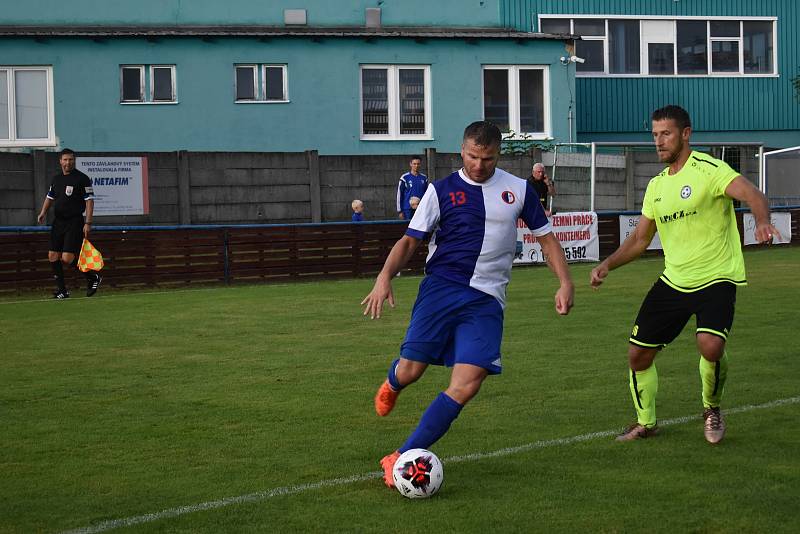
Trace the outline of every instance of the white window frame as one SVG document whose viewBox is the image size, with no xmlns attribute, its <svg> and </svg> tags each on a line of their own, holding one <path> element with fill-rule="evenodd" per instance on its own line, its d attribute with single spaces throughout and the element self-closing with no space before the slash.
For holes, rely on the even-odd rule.
<svg viewBox="0 0 800 534">
<path fill-rule="evenodd" d="M 259 73 L 258 64 L 244 63 L 246 64 L 234 64 L 234 103 L 259 103 Z M 238 78 L 237 74 L 239 68 L 250 68 L 253 72 L 253 88 L 254 99 L 238 99 Z"/>
<path fill-rule="evenodd" d="M 483 86 L 484 80 L 483 72 L 487 70 L 506 70 L 508 74 L 509 100 L 509 127 L 515 135 L 507 139 L 552 140 L 549 65 L 530 64 L 530 65 L 482 65 L 481 76 L 481 113 L 483 117 L 485 106 L 484 96 L 485 90 Z M 540 70 L 544 73 L 542 79 L 543 91 L 543 132 L 522 132 L 520 118 L 519 74 L 520 70 Z M 507 135 L 512 132 L 502 132 Z"/>
<path fill-rule="evenodd" d="M 541 29 L 541 20 L 546 19 L 570 19 L 570 29 L 574 28 L 574 19 L 606 19 L 606 35 L 602 38 L 590 36 L 584 40 L 594 40 L 601 39 L 605 40 L 604 51 L 604 72 L 576 72 L 576 77 L 627 77 L 631 78 L 676 77 L 696 78 L 709 77 L 745 77 L 749 78 L 768 77 L 779 77 L 780 70 L 778 62 L 778 17 L 770 16 L 661 16 L 639 15 L 577 14 L 534 14 L 536 27 Z M 631 74 L 617 74 L 609 72 L 608 19 L 632 19 L 640 21 L 640 72 Z M 708 74 L 679 74 L 677 70 L 677 21 L 700 20 L 707 22 L 706 28 L 708 52 Z M 651 75 L 647 73 L 647 49 L 644 34 L 641 30 L 641 22 L 645 20 L 664 20 L 673 21 L 674 74 L 665 75 L 657 74 Z M 744 73 L 744 52 L 743 48 L 744 34 L 744 23 L 749 21 L 772 22 L 772 57 L 773 73 Z M 712 71 L 711 54 L 711 41 L 738 41 L 739 51 L 739 72 L 716 72 Z M 738 21 L 740 29 L 739 37 L 710 37 L 710 22 L 712 21 Z"/>
<path fill-rule="evenodd" d="M 177 93 L 176 64 L 119 64 L 119 70 L 120 92 L 120 105 L 175 105 L 179 103 Z M 123 69 L 132 69 L 135 68 L 140 68 L 140 93 L 143 99 L 139 101 L 123 100 Z M 171 84 L 172 100 L 153 100 L 154 90 L 154 78 L 153 73 L 155 68 L 166 68 L 170 70 Z"/>
<path fill-rule="evenodd" d="M 145 73 L 143 65 L 120 65 L 120 103 L 141 103 L 145 101 Z M 124 100 L 124 69 L 135 69 L 139 71 L 139 91 L 140 99 L 136 100 Z"/>
<path fill-rule="evenodd" d="M 151 104 L 172 104 L 177 103 L 177 94 L 176 71 L 175 65 L 161 64 L 154 64 L 149 66 L 149 75 L 150 79 L 149 88 L 149 99 Z M 161 69 L 166 69 L 170 70 L 171 92 L 171 100 L 160 100 L 156 101 L 154 98 L 155 85 L 154 80 L 154 72 L 156 68 Z"/>
<path fill-rule="evenodd" d="M 282 63 L 238 63 L 234 65 L 234 103 L 239 104 L 282 104 L 289 103 L 290 99 L 288 93 L 288 64 Z M 254 76 L 254 90 L 255 98 L 251 100 L 245 99 L 236 99 L 237 89 L 236 85 L 237 81 L 236 72 L 238 68 L 251 68 L 255 71 Z M 282 71 L 282 99 L 266 99 L 266 74 L 267 68 L 280 68 Z"/>
<path fill-rule="evenodd" d="M 744 75 L 743 25 L 743 21 L 739 21 L 739 33 L 738 37 L 711 37 L 711 20 L 708 20 L 706 26 L 708 58 L 708 71 L 711 76 L 729 76 L 734 73 L 723 71 L 713 71 L 713 59 L 712 44 L 715 42 L 736 42 L 738 47 L 738 74 Z M 773 37 L 775 33 L 773 30 Z"/>
<path fill-rule="evenodd" d="M 24 66 L 0 65 L 0 70 L 6 71 L 8 98 L 8 115 L 9 139 L 0 139 L 0 147 L 45 147 L 56 146 L 54 116 L 54 98 L 52 66 Z M 46 77 L 48 136 L 44 138 L 17 138 L 16 133 L 17 128 L 16 113 L 16 99 L 15 82 L 16 73 L 21 71 L 44 71 Z"/>
<path fill-rule="evenodd" d="M 432 90 L 430 72 L 430 65 L 406 64 L 359 64 L 359 127 L 360 139 L 365 141 L 374 140 L 433 140 L 432 132 L 431 97 Z M 425 90 L 424 101 L 425 123 L 425 134 L 400 134 L 399 70 L 418 69 L 423 70 L 423 81 Z M 388 134 L 364 134 L 363 127 L 363 73 L 364 69 L 387 69 L 388 130 Z"/>
<path fill-rule="evenodd" d="M 645 22 L 651 21 L 649 19 L 640 21 L 640 73 L 648 77 L 672 77 L 676 75 L 677 71 L 677 24 L 675 20 L 656 20 L 652 22 L 664 22 L 669 23 L 660 25 L 665 28 L 669 28 L 669 35 L 663 36 L 654 35 L 652 32 L 645 31 Z M 673 74 L 650 74 L 649 55 L 649 44 L 671 44 L 673 49 Z"/>
<path fill-rule="evenodd" d="M 261 78 L 262 76 L 261 91 L 262 99 L 264 103 L 285 103 L 289 102 L 288 88 L 287 65 L 285 64 L 261 64 Z M 266 85 L 267 77 L 267 68 L 280 68 L 282 71 L 282 81 L 283 85 L 282 92 L 282 99 L 266 99 L 267 89 Z"/>
</svg>

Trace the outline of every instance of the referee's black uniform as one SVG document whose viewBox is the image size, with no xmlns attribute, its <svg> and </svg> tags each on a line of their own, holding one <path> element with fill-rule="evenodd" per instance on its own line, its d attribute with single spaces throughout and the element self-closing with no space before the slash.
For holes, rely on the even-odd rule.
<svg viewBox="0 0 800 534">
<path fill-rule="evenodd" d="M 77 255 L 82 245 L 84 220 L 83 214 L 86 208 L 86 201 L 94 198 L 91 179 L 85 174 L 74 168 L 68 175 L 61 173 L 55 175 L 49 190 L 47 196 L 53 203 L 55 217 L 53 223 L 50 236 L 50 250 L 58 252 L 69 252 Z"/>
<path fill-rule="evenodd" d="M 54 210 L 54 218 L 51 230 L 49 250 L 61 253 L 65 252 L 75 254 L 73 265 L 77 266 L 77 257 L 83 241 L 84 213 L 86 206 L 86 201 L 94 199 L 92 181 L 87 175 L 76 169 L 72 169 L 69 174 L 58 173 L 53 178 L 47 197 L 52 203 Z M 55 262 L 51 262 L 57 286 L 55 298 L 65 298 L 69 296 L 65 286 L 62 262 L 60 258 Z M 87 296 L 91 296 L 96 291 L 100 281 L 99 273 L 87 272 Z"/>
</svg>

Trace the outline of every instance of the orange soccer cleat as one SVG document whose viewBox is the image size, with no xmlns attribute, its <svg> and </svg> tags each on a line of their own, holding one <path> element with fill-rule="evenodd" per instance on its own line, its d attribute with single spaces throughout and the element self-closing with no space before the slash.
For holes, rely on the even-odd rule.
<svg viewBox="0 0 800 534">
<path fill-rule="evenodd" d="M 395 405 L 399 392 L 394 390 L 387 379 L 380 387 L 375 396 L 374 402 L 376 413 L 382 417 L 387 415 L 391 412 Z"/>
<path fill-rule="evenodd" d="M 380 464 L 384 472 L 383 479 L 386 486 L 393 489 L 395 486 L 393 476 L 393 470 L 395 463 L 401 454 L 399 451 L 395 451 L 387 455 L 380 460 Z"/>
</svg>

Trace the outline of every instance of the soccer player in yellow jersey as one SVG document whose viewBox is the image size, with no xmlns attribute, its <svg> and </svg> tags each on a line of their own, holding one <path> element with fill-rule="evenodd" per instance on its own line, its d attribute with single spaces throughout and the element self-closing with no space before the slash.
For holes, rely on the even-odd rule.
<svg viewBox="0 0 800 534">
<path fill-rule="evenodd" d="M 680 333 L 692 315 L 696 315 L 696 341 L 699 352 L 705 439 L 713 444 L 723 440 L 725 425 L 720 406 L 728 368 L 725 345 L 734 317 L 736 286 L 746 285 L 745 269 L 733 205 L 733 198 L 747 203 L 756 220 L 755 238 L 762 243 L 769 242 L 777 231 L 770 223 L 768 202 L 765 196 L 747 180 L 722 161 L 692 150 L 689 144 L 692 129 L 688 113 L 678 106 L 670 105 L 655 111 L 652 116 L 652 132 L 659 160 L 669 165 L 649 182 L 644 198 L 641 217 L 636 229 L 617 250 L 591 271 L 590 282 L 597 289 L 611 270 L 633 261 L 642 254 L 658 230 L 665 257 L 665 270 L 647 294 L 641 306 L 629 339 L 630 389 L 638 420 L 617 437 L 620 442 L 644 438 L 657 434 L 655 403 L 658 386 L 657 370 L 654 361 L 656 354 Z"/>
</svg>

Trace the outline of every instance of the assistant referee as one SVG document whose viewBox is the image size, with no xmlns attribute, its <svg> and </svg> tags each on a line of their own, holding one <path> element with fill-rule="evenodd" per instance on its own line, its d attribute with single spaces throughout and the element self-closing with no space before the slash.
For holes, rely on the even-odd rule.
<svg viewBox="0 0 800 534">
<path fill-rule="evenodd" d="M 55 216 L 51 229 L 48 257 L 57 287 L 52 298 L 64 299 L 70 296 L 64 281 L 64 267 L 73 266 L 77 268 L 77 255 L 83 240 L 89 236 L 93 214 L 94 197 L 91 179 L 85 174 L 75 168 L 75 152 L 67 148 L 61 151 L 59 160 L 61 172 L 54 176 L 52 182 L 37 219 L 40 224 L 44 223 L 49 209 L 53 206 Z M 87 280 L 87 297 L 96 293 L 102 279 L 98 272 L 85 272 Z"/>
</svg>

